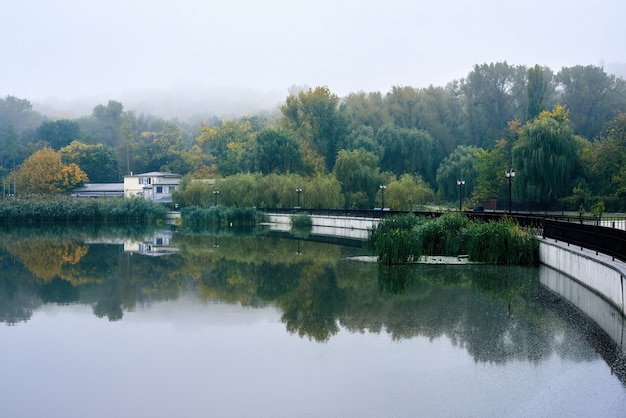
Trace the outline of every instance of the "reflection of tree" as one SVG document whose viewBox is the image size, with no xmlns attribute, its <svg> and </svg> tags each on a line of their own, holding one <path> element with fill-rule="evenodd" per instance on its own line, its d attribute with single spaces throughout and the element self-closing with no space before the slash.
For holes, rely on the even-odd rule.
<svg viewBox="0 0 626 418">
<path fill-rule="evenodd" d="M 178 298 L 185 289 L 196 290 L 202 300 L 215 300 L 251 307 L 274 305 L 282 311 L 282 320 L 288 332 L 320 342 L 328 341 L 342 327 L 353 332 L 387 332 L 395 341 L 417 337 L 438 338 L 445 336 L 454 344 L 467 350 L 476 361 L 499 363 L 517 359 L 538 361 L 555 352 L 567 356 L 568 344 L 577 334 L 555 320 L 556 314 L 545 307 L 549 303 L 537 298 L 540 288 L 534 268 L 494 266 L 430 266 L 418 265 L 386 267 L 343 259 L 341 247 L 303 240 L 300 244 L 302 255 L 295 255 L 298 241 L 264 237 L 220 237 L 220 247 L 213 247 L 214 236 L 182 236 L 174 233 L 173 240 L 181 252 L 163 257 L 149 257 L 124 253 L 120 244 L 85 244 L 63 238 L 54 256 L 66 260 L 55 276 L 44 282 L 32 275 L 32 264 L 43 263 L 36 257 L 25 257 L 20 254 L 44 251 L 41 242 L 56 242 L 51 236 L 20 238 L 16 249 L 8 250 L 11 240 L 3 240 L 0 231 L 0 320 L 10 324 L 27 320 L 41 303 L 60 303 L 77 302 L 91 305 L 96 316 L 118 321 L 138 304 Z M 594 353 L 577 353 L 578 358 L 587 358 Z M 19 262 L 25 259 L 33 263 L 24 266 Z"/>
<path fill-rule="evenodd" d="M 37 286 L 33 284 L 32 274 L 23 268 L 23 267 L 15 258 L 8 256 L 5 252 L 0 250 L 0 321 L 9 325 L 27 321 L 31 318 L 33 311 L 42 304 L 36 296 Z"/>
<path fill-rule="evenodd" d="M 79 290 L 68 282 L 58 278 L 54 278 L 40 287 L 38 293 L 43 303 L 47 303 L 68 304 L 79 300 Z"/>
<path fill-rule="evenodd" d="M 281 298 L 278 304 L 283 310 L 282 320 L 286 325 L 288 331 L 302 336 L 306 336 L 320 342 L 326 341 L 339 330 L 338 321 L 344 305 L 344 294 L 338 288 L 334 271 L 328 268 L 316 266 L 304 266 L 297 288 L 286 298 Z"/>
<path fill-rule="evenodd" d="M 25 266 L 38 277 L 45 281 L 49 281 L 60 274 L 64 264 L 76 264 L 88 252 L 88 247 L 79 243 L 46 239 L 41 240 L 24 240 L 16 242 L 8 248 L 10 252 L 19 258 Z"/>
</svg>

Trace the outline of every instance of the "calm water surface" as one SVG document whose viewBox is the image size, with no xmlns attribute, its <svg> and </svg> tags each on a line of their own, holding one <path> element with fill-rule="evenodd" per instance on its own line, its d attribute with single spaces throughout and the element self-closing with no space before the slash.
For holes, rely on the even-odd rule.
<svg viewBox="0 0 626 418">
<path fill-rule="evenodd" d="M 152 230 L 108 230 L 85 228 L 68 230 L 0 230 L 0 339 L 2 346 L 0 392 L 2 417 L 297 417 L 455 417 L 626 416 L 626 379 L 612 366 L 623 350 L 540 282 L 540 269 L 484 266 L 416 266 L 386 269 L 350 258 L 364 253 L 363 249 L 255 234 L 238 236 L 228 232 L 197 234 Z"/>
</svg>

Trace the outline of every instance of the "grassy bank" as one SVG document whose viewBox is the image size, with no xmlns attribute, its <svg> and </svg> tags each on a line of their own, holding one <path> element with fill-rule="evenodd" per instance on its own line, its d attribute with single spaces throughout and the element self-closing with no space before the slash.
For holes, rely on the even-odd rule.
<svg viewBox="0 0 626 418">
<path fill-rule="evenodd" d="M 467 255 L 469 261 L 497 264 L 531 265 L 537 263 L 538 245 L 534 234 L 522 228 L 510 218 L 503 218 L 496 222 L 470 221 L 464 214 L 455 212 L 444 215 L 438 218 L 421 218 L 409 215 L 385 219 L 371 231 L 368 242 L 381 264 L 403 264 L 417 259 L 422 256 L 436 255 L 445 256 Z"/>
<path fill-rule="evenodd" d="M 73 223 L 80 222 L 150 222 L 164 220 L 168 211 L 164 206 L 142 198 L 107 198 L 89 199 L 58 195 L 54 196 L 32 196 L 14 197 L 0 199 L 0 223 L 11 224 Z"/>
</svg>

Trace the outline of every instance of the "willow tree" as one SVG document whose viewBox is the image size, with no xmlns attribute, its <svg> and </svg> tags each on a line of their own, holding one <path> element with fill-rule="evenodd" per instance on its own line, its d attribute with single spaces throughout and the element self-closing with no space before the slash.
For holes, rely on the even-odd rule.
<svg viewBox="0 0 626 418">
<path fill-rule="evenodd" d="M 513 186 L 514 200 L 545 206 L 554 203 L 560 198 L 571 195 L 571 186 L 578 156 L 572 128 L 566 109 L 558 104 L 551 112 L 544 111 L 534 120 L 526 123 L 520 130 L 519 138 L 513 147 L 512 152 L 513 166 L 517 172 Z"/>
<path fill-rule="evenodd" d="M 454 201 L 459 198 L 459 191 L 457 184 L 457 179 L 464 179 L 466 183 L 463 193 L 465 197 L 472 195 L 478 178 L 477 161 L 477 156 L 484 150 L 479 147 L 460 145 L 449 155 L 442 161 L 437 170 L 436 177 L 436 181 L 441 198 L 445 201 Z"/>
</svg>

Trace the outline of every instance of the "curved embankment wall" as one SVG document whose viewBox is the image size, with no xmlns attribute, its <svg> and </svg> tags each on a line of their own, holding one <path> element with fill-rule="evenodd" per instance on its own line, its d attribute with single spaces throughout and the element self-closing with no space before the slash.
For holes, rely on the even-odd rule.
<svg viewBox="0 0 626 418">
<path fill-rule="evenodd" d="M 617 260 L 610 256 L 591 250 L 574 246 L 564 242 L 539 237 L 539 258 L 541 263 L 553 269 L 563 273 L 586 286 L 594 291 L 618 310 L 621 314 L 626 316 L 625 304 L 626 298 L 626 263 Z"/>
</svg>

